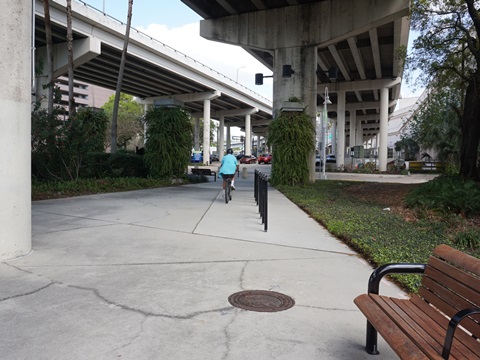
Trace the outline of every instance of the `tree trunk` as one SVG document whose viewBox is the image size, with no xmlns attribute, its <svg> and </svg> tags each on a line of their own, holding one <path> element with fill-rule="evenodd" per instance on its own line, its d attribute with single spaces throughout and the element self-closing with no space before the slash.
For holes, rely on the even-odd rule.
<svg viewBox="0 0 480 360">
<path fill-rule="evenodd" d="M 54 89 L 53 78 L 53 49 L 52 32 L 50 16 L 49 9 L 49 0 L 44 0 L 45 27 L 46 40 L 47 56 L 46 62 L 47 66 L 46 73 L 47 71 L 47 110 L 48 114 L 52 114 L 53 110 L 53 93 Z"/>
<path fill-rule="evenodd" d="M 128 8 L 126 30 L 124 41 L 124 45 L 123 49 L 117 82 L 115 98 L 113 109 L 112 119 L 111 140 L 111 153 L 116 153 L 117 133 L 117 121 L 120 98 L 121 89 L 122 85 L 127 53 L 131 23 L 133 3 L 133 0 L 129 0 L 128 4 Z"/>
<path fill-rule="evenodd" d="M 460 149 L 460 176 L 466 179 L 480 180 L 480 176 L 478 166 L 478 155 L 480 140 L 480 102 L 477 100 L 480 99 L 480 74 L 474 74 L 470 80 L 467 87 L 464 106 L 464 111 L 460 123 L 462 134 L 462 141 Z"/>
<path fill-rule="evenodd" d="M 69 119 L 75 114 L 76 109 L 75 105 L 74 92 L 74 75 L 73 52 L 73 42 L 72 19 L 73 18 L 72 13 L 71 0 L 67 0 L 67 5 L 66 9 L 67 17 L 67 45 L 68 67 L 68 84 L 69 96 L 68 105 Z"/>
</svg>

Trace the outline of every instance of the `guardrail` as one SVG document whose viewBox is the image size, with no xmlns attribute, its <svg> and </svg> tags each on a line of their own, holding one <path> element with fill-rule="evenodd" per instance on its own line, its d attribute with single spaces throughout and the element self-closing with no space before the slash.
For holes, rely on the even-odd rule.
<svg viewBox="0 0 480 360">
<path fill-rule="evenodd" d="M 262 222 L 264 226 L 264 231 L 267 232 L 268 228 L 268 175 L 264 174 L 257 170 L 255 170 L 254 189 L 254 195 L 256 203 L 259 207 L 259 211 Z"/>
</svg>

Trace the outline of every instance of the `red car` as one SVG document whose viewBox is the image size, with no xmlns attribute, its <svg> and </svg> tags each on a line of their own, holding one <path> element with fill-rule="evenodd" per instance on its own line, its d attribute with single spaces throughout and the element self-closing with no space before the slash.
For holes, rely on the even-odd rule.
<svg viewBox="0 0 480 360">
<path fill-rule="evenodd" d="M 251 155 L 246 155 L 240 159 L 240 163 L 243 164 L 255 164 L 257 162 L 257 158 L 255 156 Z"/>
<path fill-rule="evenodd" d="M 258 157 L 258 163 L 261 164 L 271 164 L 272 160 L 272 154 L 265 154 Z"/>
</svg>

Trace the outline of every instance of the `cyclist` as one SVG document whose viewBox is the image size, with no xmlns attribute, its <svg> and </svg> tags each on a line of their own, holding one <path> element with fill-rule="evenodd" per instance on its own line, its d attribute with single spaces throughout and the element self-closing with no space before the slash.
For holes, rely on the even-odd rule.
<svg viewBox="0 0 480 360">
<path fill-rule="evenodd" d="M 231 178 L 231 190 L 235 190 L 234 184 L 235 172 L 238 171 L 238 165 L 236 157 L 233 154 L 233 150 L 228 148 L 227 154 L 223 157 L 219 174 L 223 179 L 223 189 L 225 189 L 226 183 L 226 178 Z"/>
</svg>

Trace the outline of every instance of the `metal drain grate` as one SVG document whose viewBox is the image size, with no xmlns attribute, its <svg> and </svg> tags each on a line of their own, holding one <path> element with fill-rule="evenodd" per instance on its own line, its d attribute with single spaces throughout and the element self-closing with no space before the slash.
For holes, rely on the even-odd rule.
<svg viewBox="0 0 480 360">
<path fill-rule="evenodd" d="M 235 293 L 229 296 L 228 300 L 231 305 L 246 310 L 261 312 L 276 312 L 288 309 L 294 306 L 295 304 L 294 300 L 288 296 L 277 292 L 260 290 L 248 290 Z"/>
</svg>

